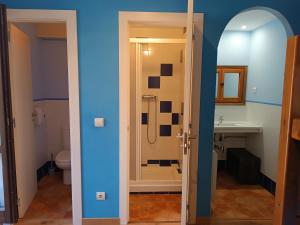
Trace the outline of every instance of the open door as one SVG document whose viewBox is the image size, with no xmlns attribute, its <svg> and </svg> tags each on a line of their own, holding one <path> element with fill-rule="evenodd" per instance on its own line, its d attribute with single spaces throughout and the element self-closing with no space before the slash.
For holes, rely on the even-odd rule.
<svg viewBox="0 0 300 225">
<path fill-rule="evenodd" d="M 16 169 L 17 185 L 18 197 L 19 217 L 22 218 L 33 199 L 37 191 L 36 164 L 34 140 L 34 124 L 32 89 L 31 53 L 30 39 L 27 34 L 26 34 L 14 25 L 10 24 L 9 30 L 10 34 L 9 46 L 11 87 L 12 87 L 12 106 L 14 125 L 14 137 L 15 149 Z"/>
<path fill-rule="evenodd" d="M 11 224 L 16 223 L 18 218 L 17 197 L 16 185 L 15 168 L 14 148 L 13 133 L 13 127 L 12 112 L 10 91 L 10 87 L 8 47 L 8 34 L 7 29 L 6 8 L 4 5 L 0 5 L 0 75 L 1 73 L 0 82 L 0 224 L 4 223 Z"/>
<path fill-rule="evenodd" d="M 299 190 L 300 169 L 299 165 L 300 157 L 300 149 L 299 140 L 292 138 L 293 130 L 296 131 L 296 135 L 298 138 L 299 132 L 296 125 L 295 128 L 293 122 L 300 119 L 300 105 L 299 101 L 300 97 L 300 36 L 297 36 L 289 38 L 288 42 L 286 58 L 286 63 L 284 87 L 281 121 L 280 139 L 279 142 L 279 156 L 275 205 L 275 210 L 273 222 L 274 225 L 297 225 L 297 212 L 299 201 Z"/>
<path fill-rule="evenodd" d="M 189 197 L 189 171 L 191 144 L 191 139 L 194 139 L 191 135 L 192 107 L 192 91 L 193 69 L 193 39 L 194 17 L 194 0 L 188 0 L 188 10 L 186 45 L 185 73 L 184 86 L 184 105 L 183 128 L 183 142 L 182 149 L 183 147 L 182 168 L 182 200 L 181 221 L 181 225 L 185 225 L 188 223 Z"/>
</svg>

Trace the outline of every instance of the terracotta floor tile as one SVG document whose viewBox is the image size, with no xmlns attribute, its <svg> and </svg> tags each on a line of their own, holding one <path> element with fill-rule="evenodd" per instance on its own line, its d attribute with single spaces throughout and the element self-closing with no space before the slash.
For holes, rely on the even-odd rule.
<svg viewBox="0 0 300 225">
<path fill-rule="evenodd" d="M 232 177 L 227 174 L 223 172 L 224 173 L 219 173 L 218 178 L 217 190 L 216 191 L 213 203 L 213 215 L 215 218 L 230 219 L 255 220 L 272 220 L 275 203 L 275 199 L 273 195 L 260 186 L 258 185 L 241 185 L 236 182 Z"/>
<path fill-rule="evenodd" d="M 47 176 L 42 179 L 38 184 L 38 191 L 34 199 L 26 213 L 24 218 L 20 219 L 17 225 L 38 225 L 42 224 L 57 225 L 67 225 L 72 224 L 72 204 L 71 185 L 64 185 L 62 182 L 62 174 L 58 174 L 54 176 Z"/>
<path fill-rule="evenodd" d="M 181 201 L 181 194 L 134 194 L 130 196 L 130 222 L 163 222 L 180 221 Z"/>
</svg>

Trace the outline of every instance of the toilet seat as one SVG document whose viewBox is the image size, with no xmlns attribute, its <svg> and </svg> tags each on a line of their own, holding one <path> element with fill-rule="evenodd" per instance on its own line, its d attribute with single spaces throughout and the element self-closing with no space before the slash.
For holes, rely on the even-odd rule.
<svg viewBox="0 0 300 225">
<path fill-rule="evenodd" d="M 71 184 L 71 154 L 70 150 L 63 150 L 57 154 L 55 162 L 58 167 L 59 168 L 63 170 L 63 178 L 64 184 L 69 185 Z"/>
<path fill-rule="evenodd" d="M 57 156 L 56 157 L 56 161 L 60 163 L 66 164 L 71 163 L 71 155 L 69 150 L 64 150 L 60 152 L 59 152 Z"/>
</svg>

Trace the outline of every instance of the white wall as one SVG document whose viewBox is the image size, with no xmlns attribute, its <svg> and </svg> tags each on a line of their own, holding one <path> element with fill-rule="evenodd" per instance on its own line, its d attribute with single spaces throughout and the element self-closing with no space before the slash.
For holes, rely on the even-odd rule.
<svg viewBox="0 0 300 225">
<path fill-rule="evenodd" d="M 36 125 L 35 123 L 34 130 L 34 134 L 36 149 L 36 159 L 37 163 L 36 168 L 37 169 L 44 165 L 48 160 L 47 145 L 47 141 L 46 134 L 47 130 L 45 120 L 42 120 L 42 122 L 40 125 Z M 34 102 L 33 105 L 34 108 L 40 108 L 44 110 L 44 106 L 43 102 Z"/>
<path fill-rule="evenodd" d="M 40 162 L 42 164 L 49 160 L 51 159 L 51 154 L 53 154 L 54 160 L 58 152 L 62 151 L 63 149 L 62 129 L 65 127 L 69 127 L 69 100 L 45 100 L 41 101 L 36 101 L 34 105 L 42 108 L 45 115 L 45 119 L 41 126 L 36 126 L 36 131 L 42 130 L 42 133 L 36 132 L 40 139 L 39 140 L 43 139 L 44 145 L 39 147 L 43 148 L 46 155 L 42 155 L 44 162 L 43 162 L 41 158 Z"/>
<path fill-rule="evenodd" d="M 263 133 L 259 134 L 255 134 L 247 135 L 247 138 L 235 138 L 228 139 L 224 141 L 224 145 L 226 148 L 231 147 L 240 147 L 247 148 L 251 152 L 256 155 L 261 159 L 261 172 L 268 177 L 274 181 L 276 181 L 277 172 L 279 140 L 281 113 L 282 108 L 281 106 L 265 104 L 247 102 L 245 106 L 217 106 L 215 120 L 218 120 L 218 116 L 222 115 L 226 121 L 246 121 L 259 124 L 263 126 Z M 218 158 L 224 161 L 226 153 L 225 153 Z"/>
<path fill-rule="evenodd" d="M 263 126 L 263 133 L 256 135 L 250 135 L 247 140 L 247 149 L 256 155 L 261 159 L 261 172 L 274 181 L 276 181 L 277 173 L 279 142 L 280 124 L 282 107 L 280 106 L 263 104 L 253 103 L 247 103 L 247 121 L 253 121 Z"/>
<path fill-rule="evenodd" d="M 243 106 L 225 105 L 216 105 L 215 112 L 215 121 L 218 121 L 221 115 L 226 121 L 246 121 L 247 119 L 247 105 Z"/>
</svg>

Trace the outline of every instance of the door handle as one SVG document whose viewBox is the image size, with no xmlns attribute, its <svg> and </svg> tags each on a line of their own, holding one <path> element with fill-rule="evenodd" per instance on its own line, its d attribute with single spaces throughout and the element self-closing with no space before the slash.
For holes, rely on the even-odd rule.
<svg viewBox="0 0 300 225">
<path fill-rule="evenodd" d="M 176 138 L 181 139 L 185 138 L 184 137 L 183 135 L 179 134 L 176 136 Z"/>
</svg>

